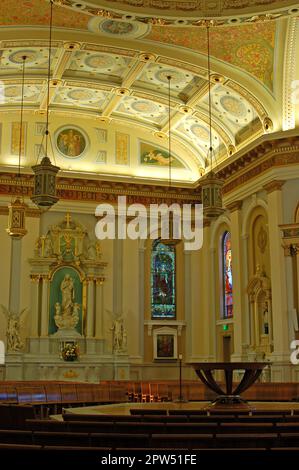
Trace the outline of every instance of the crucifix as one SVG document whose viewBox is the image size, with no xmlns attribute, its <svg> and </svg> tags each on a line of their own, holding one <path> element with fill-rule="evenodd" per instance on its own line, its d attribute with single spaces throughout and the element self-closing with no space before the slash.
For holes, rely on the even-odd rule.
<svg viewBox="0 0 299 470">
<path fill-rule="evenodd" d="M 67 224 L 66 228 L 70 228 L 71 216 L 68 212 L 65 217 L 66 223 Z"/>
</svg>

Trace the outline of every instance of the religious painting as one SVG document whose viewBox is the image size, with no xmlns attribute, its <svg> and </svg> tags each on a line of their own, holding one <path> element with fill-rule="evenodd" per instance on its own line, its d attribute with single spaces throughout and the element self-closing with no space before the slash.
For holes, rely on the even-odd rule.
<svg viewBox="0 0 299 470">
<path fill-rule="evenodd" d="M 163 327 L 161 328 L 157 328 L 153 330 L 153 337 L 154 345 L 153 343 L 154 359 L 157 360 L 157 359 L 164 360 L 172 360 L 177 358 L 177 330 L 173 328 L 169 327 Z"/>
<path fill-rule="evenodd" d="M 82 335 L 82 300 L 83 302 L 82 281 L 79 272 L 74 268 L 69 266 L 65 266 L 55 271 L 51 281 L 50 289 L 49 308 L 49 334 L 53 334 L 60 329 L 74 330 Z"/>
<path fill-rule="evenodd" d="M 140 144 L 140 163 L 144 165 L 153 166 L 160 166 L 169 167 L 170 165 L 174 168 L 184 168 L 184 165 L 173 155 L 169 156 L 169 152 L 167 150 L 156 147 L 149 143 L 141 141 Z"/>
<path fill-rule="evenodd" d="M 56 138 L 55 140 L 57 149 L 63 157 L 74 158 L 80 157 L 86 149 L 88 144 L 86 135 L 83 131 L 73 127 L 69 126 L 59 130 L 56 134 Z"/>
<path fill-rule="evenodd" d="M 157 357 L 160 358 L 172 358 L 174 355 L 174 336 L 172 335 L 157 335 Z"/>
<path fill-rule="evenodd" d="M 153 244 L 151 256 L 151 314 L 153 319 L 174 318 L 176 317 L 176 288 L 175 284 L 176 278 L 176 254 L 175 247 L 171 245 L 165 245 L 157 239 Z"/>
<path fill-rule="evenodd" d="M 14 155 L 19 155 L 20 149 L 20 122 L 14 122 L 12 123 L 11 132 L 11 154 Z M 22 128 L 22 139 L 21 154 L 23 155 L 25 154 L 26 140 L 27 123 L 23 123 Z"/>
<path fill-rule="evenodd" d="M 98 136 L 98 142 L 101 144 L 103 144 L 107 142 L 107 130 L 105 129 L 100 128 L 96 128 L 97 138 Z"/>
<path fill-rule="evenodd" d="M 106 163 L 107 157 L 107 151 L 105 150 L 102 150 L 98 151 L 96 159 L 96 163 Z"/>
<path fill-rule="evenodd" d="M 129 163 L 129 135 L 127 134 L 116 132 L 116 164 L 124 165 L 128 165 Z"/>
<path fill-rule="evenodd" d="M 229 318 L 233 317 L 233 290 L 232 267 L 232 261 L 231 240 L 231 236 L 230 232 L 225 232 L 222 241 L 222 254 L 223 276 L 223 318 Z"/>
</svg>

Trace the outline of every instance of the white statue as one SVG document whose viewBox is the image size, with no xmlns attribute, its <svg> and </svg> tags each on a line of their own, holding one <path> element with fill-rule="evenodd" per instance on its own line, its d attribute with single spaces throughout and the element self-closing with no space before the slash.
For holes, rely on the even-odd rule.
<svg viewBox="0 0 299 470">
<path fill-rule="evenodd" d="M 23 324 L 23 315 L 27 308 L 25 308 L 21 311 L 19 315 L 13 313 L 8 311 L 3 305 L 1 305 L 2 311 L 5 316 L 7 320 L 6 336 L 7 340 L 7 352 L 18 352 L 24 348 L 24 344 L 21 338 L 21 328 Z"/>
<path fill-rule="evenodd" d="M 62 295 L 62 303 L 56 302 L 55 307 L 55 313 L 54 317 L 55 323 L 58 328 L 64 328 L 71 329 L 75 328 L 79 321 L 79 317 L 80 305 L 74 302 L 75 296 L 74 281 L 72 277 L 67 273 L 61 283 L 60 288 Z"/>
<path fill-rule="evenodd" d="M 113 317 L 114 317 L 112 326 L 113 327 L 109 330 L 113 332 L 113 352 L 122 352 L 126 351 L 127 345 L 127 335 L 126 331 L 124 327 L 124 321 L 122 315 L 115 315 L 114 313 Z"/>
<path fill-rule="evenodd" d="M 62 282 L 60 287 L 62 294 L 62 302 L 61 306 L 62 310 L 62 315 L 65 316 L 71 316 L 73 312 L 73 301 L 75 296 L 74 293 L 74 282 L 72 277 L 68 274 L 66 274 Z"/>
</svg>

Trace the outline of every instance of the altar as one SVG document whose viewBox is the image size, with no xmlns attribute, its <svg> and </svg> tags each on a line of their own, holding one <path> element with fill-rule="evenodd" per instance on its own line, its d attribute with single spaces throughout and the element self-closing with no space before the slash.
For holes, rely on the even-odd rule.
<svg viewBox="0 0 299 470">
<path fill-rule="evenodd" d="M 34 255 L 29 261 L 31 285 L 30 333 L 25 345 L 19 347 L 16 341 L 6 355 L 5 380 L 65 380 L 97 382 L 104 379 L 125 379 L 129 377 L 129 367 L 126 342 L 126 329 L 121 315 L 111 315 L 103 310 L 104 285 L 106 277 L 105 271 L 108 263 L 102 260 L 100 241 L 93 242 L 86 228 L 66 214 L 62 221 L 49 227 L 47 231 L 36 240 Z M 16 325 L 15 338 L 21 325 Z M 116 331 L 115 324 L 119 325 Z"/>
</svg>

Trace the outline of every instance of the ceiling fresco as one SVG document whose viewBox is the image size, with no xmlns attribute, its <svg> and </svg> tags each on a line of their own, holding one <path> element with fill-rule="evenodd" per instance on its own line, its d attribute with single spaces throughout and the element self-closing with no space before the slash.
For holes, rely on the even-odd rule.
<svg viewBox="0 0 299 470">
<path fill-rule="evenodd" d="M 167 178 L 167 170 L 161 163 L 167 158 L 168 134 L 171 128 L 175 153 L 182 162 L 176 169 L 176 180 L 181 181 L 193 181 L 210 168 L 211 162 L 208 158 L 209 138 L 209 103 L 206 52 L 207 47 L 206 28 L 182 24 L 175 26 L 136 22 L 134 17 L 113 19 L 85 12 L 85 3 L 81 2 L 82 8 L 69 8 L 68 0 L 61 0 L 54 8 L 54 28 L 51 61 L 51 77 L 49 103 L 51 120 L 61 119 L 60 127 L 73 123 L 80 140 L 85 139 L 88 144 L 83 152 L 72 155 L 58 151 L 59 165 L 70 171 L 79 171 L 81 163 L 87 161 L 84 170 L 93 172 L 106 171 L 127 176 Z M 268 110 L 276 103 L 273 70 L 277 55 L 277 38 L 280 31 L 277 20 L 220 27 L 212 27 L 210 31 L 212 63 L 211 90 L 212 128 L 212 140 L 214 152 L 221 163 L 265 132 L 264 121 L 270 118 Z M 44 34 L 49 22 L 49 4 L 47 0 L 2 0 L 0 7 L 0 122 L 3 132 L 7 113 L 11 113 L 13 122 L 17 122 L 21 99 L 22 56 L 27 55 L 24 94 L 24 108 L 30 127 L 42 122 L 46 112 L 47 93 L 48 41 Z M 15 158 L 9 152 L 13 142 L 8 142 L 0 147 L 0 162 L 13 166 Z M 139 139 L 145 142 L 152 142 L 151 158 L 141 161 Z M 34 155 L 42 150 L 38 142 L 28 142 L 26 147 Z M 11 26 L 15 38 L 4 36 Z M 109 126 L 115 126 L 115 132 L 106 134 Z M 13 139 L 13 132 L 8 129 L 7 138 Z M 262 101 L 267 95 L 267 107 Z"/>
</svg>

